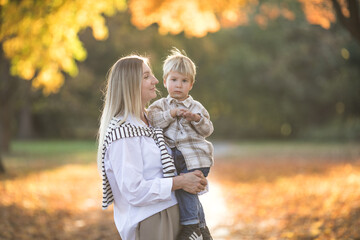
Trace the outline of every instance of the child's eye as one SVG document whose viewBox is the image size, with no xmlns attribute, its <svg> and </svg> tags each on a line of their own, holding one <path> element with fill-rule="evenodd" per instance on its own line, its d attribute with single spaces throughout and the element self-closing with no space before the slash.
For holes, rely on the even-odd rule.
<svg viewBox="0 0 360 240">
<path fill-rule="evenodd" d="M 187 79 L 183 79 L 184 84 L 185 83 L 189 81 Z"/>
<path fill-rule="evenodd" d="M 171 81 L 176 81 L 176 79 L 171 79 Z"/>
</svg>

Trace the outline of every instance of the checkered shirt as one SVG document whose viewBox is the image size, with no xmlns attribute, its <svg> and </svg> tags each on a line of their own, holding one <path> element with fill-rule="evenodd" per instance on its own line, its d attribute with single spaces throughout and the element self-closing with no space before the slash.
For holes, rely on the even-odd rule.
<svg viewBox="0 0 360 240">
<path fill-rule="evenodd" d="M 190 96 L 183 101 L 179 101 L 169 96 L 168 97 L 159 99 L 149 106 L 148 111 L 148 117 L 152 126 L 163 128 L 165 141 L 170 148 L 177 147 L 182 153 L 189 170 L 197 168 L 209 167 L 213 165 L 214 161 L 213 156 L 213 145 L 208 141 L 205 138 L 211 135 L 214 129 L 208 111 L 197 101 L 196 101 Z M 200 122 L 190 121 L 190 122 L 183 118 L 179 117 L 173 118 L 170 113 L 170 109 L 178 108 L 187 109 L 193 113 L 200 114 L 201 118 Z"/>
</svg>

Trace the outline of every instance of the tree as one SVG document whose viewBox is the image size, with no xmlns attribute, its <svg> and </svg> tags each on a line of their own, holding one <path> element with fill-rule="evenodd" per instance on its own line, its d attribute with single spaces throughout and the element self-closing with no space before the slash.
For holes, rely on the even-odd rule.
<svg viewBox="0 0 360 240">
<path fill-rule="evenodd" d="M 11 102 L 17 88 L 18 78 L 31 81 L 34 88 L 41 88 L 45 95 L 57 92 L 64 82 L 64 73 L 74 77 L 78 73 L 77 62 L 85 59 L 87 53 L 78 37 L 79 32 L 88 27 L 92 28 L 95 39 L 101 40 L 107 37 L 108 31 L 105 25 L 104 15 L 110 16 L 118 10 L 125 10 L 127 3 L 132 14 L 132 23 L 139 28 L 145 28 L 154 23 L 158 24 L 160 33 L 164 34 L 168 33 L 175 34 L 184 31 L 185 35 L 200 37 L 204 36 L 209 32 L 216 32 L 222 27 L 229 27 L 247 24 L 251 19 L 264 26 L 268 21 L 281 16 L 288 19 L 294 19 L 295 15 L 291 10 L 292 0 L 271 0 L 265 1 L 243 0 L 212 0 L 208 1 L 200 0 L 151 0 L 105 0 L 101 1 L 91 0 L 60 0 L 56 1 L 16 0 L 1 0 L 0 5 L 0 57 L 1 61 L 0 72 L 2 79 L 0 86 L 1 97 L 0 134 L 0 139 L 3 150 L 7 151 L 11 129 Z M 359 16 L 359 0 L 298 0 L 310 24 L 318 24 L 325 28 L 329 28 L 336 19 L 335 14 L 339 21 L 352 35 L 359 42 L 360 23 Z"/>
<path fill-rule="evenodd" d="M 104 17 L 112 15 L 118 10 L 126 9 L 126 0 L 105 0 L 101 1 L 91 0 L 74 0 L 42 1 L 30 0 L 18 1 L 2 0 L 0 4 L 0 54 L 1 64 L 0 69 L 1 81 L 0 90 L 1 94 L 0 137 L 1 147 L 4 152 L 8 151 L 11 134 L 12 109 L 11 102 L 17 90 L 17 86 L 14 75 L 22 79 L 31 81 L 33 87 L 42 89 L 45 95 L 57 92 L 64 82 L 64 73 L 74 76 L 78 73 L 76 61 L 83 61 L 86 57 L 86 51 L 78 37 L 80 31 L 88 27 L 92 28 L 94 37 L 98 40 L 105 39 L 108 35 Z"/>
<path fill-rule="evenodd" d="M 38 1 L 33 0 L 25 1 L 1 1 L 1 21 L 0 42 L 4 51 L 5 56 L 11 61 L 10 75 L 16 75 L 26 80 L 32 80 L 33 86 L 39 88 L 43 88 L 44 93 L 48 94 L 56 92 L 63 83 L 64 79 L 63 72 L 73 76 L 77 75 L 77 71 L 76 61 L 83 61 L 86 57 L 86 51 L 83 46 L 77 35 L 82 29 L 89 27 L 93 28 L 93 36 L 98 40 L 105 39 L 108 35 L 103 14 L 110 16 L 118 10 L 124 9 L 126 5 L 124 0 L 109 0 L 105 1 L 83 0 Z"/>
<path fill-rule="evenodd" d="M 336 18 L 360 45 L 360 15 L 359 0 L 330 0 L 314 1 L 298 0 L 303 4 L 303 8 L 306 15 L 308 21 L 312 24 L 317 24 L 327 29 L 330 28 L 331 23 L 335 23 Z"/>
<path fill-rule="evenodd" d="M 290 7 L 294 1 L 289 0 L 267 1 L 237 0 L 227 0 L 223 1 L 213 0 L 209 1 L 199 0 L 191 0 L 187 1 L 179 0 L 159 0 L 155 1 L 139 0 L 133 0 L 129 2 L 129 8 L 132 14 L 132 23 L 140 28 L 144 28 L 154 23 L 158 23 L 160 33 L 166 34 L 167 33 L 176 34 L 184 31 L 187 36 L 193 36 L 200 37 L 204 36 L 209 32 L 213 32 L 217 31 L 222 27 L 229 27 L 247 24 L 251 19 L 251 15 L 255 15 L 254 20 L 261 25 L 266 25 L 267 21 L 271 20 L 280 16 L 292 20 L 295 16 Z M 360 29 L 359 0 L 298 0 L 309 23 L 319 25 L 327 29 L 336 21 L 336 18 L 353 37 L 360 45 Z"/>
<path fill-rule="evenodd" d="M 83 61 L 86 57 L 86 51 L 77 35 L 81 30 L 88 27 L 92 27 L 94 37 L 98 40 L 105 39 L 108 34 L 103 14 L 110 16 L 118 10 L 126 9 L 126 0 L 109 0 L 103 1 L 85 0 L 34 1 L 36 0 L 16 1 L 2 0 L 0 4 L 0 42 L 3 53 L 10 62 L 10 71 L 12 76 L 18 76 L 23 79 L 30 80 L 35 88 L 42 88 L 45 94 L 55 93 L 64 82 L 63 72 L 75 77 L 77 70 L 76 61 Z M 255 21 L 260 25 L 266 25 L 267 21 L 281 16 L 290 20 L 296 18 L 290 7 L 294 2 L 290 0 L 274 0 L 264 1 L 242 0 L 209 1 L 199 0 L 191 0 L 187 1 L 179 0 L 128 0 L 129 9 L 132 15 L 132 23 L 139 28 L 142 29 L 154 23 L 159 24 L 159 32 L 163 34 L 169 33 L 177 34 L 183 31 L 188 36 L 202 37 L 208 33 L 217 31 L 222 27 L 229 27 L 247 24 L 253 15 Z M 309 23 L 328 28 L 336 21 L 335 14 L 339 21 L 360 44 L 360 17 L 359 0 L 297 0 L 301 5 Z"/>
</svg>

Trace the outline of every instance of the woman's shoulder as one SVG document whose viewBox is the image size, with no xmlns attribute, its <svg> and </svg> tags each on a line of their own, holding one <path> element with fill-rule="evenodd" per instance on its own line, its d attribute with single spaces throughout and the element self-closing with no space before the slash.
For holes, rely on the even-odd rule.
<svg viewBox="0 0 360 240">
<path fill-rule="evenodd" d="M 166 102 L 167 104 L 167 98 L 162 97 L 162 98 L 159 99 L 155 101 L 151 104 L 150 104 L 149 108 L 156 106 L 161 106 L 165 104 Z"/>
<path fill-rule="evenodd" d="M 146 124 L 136 117 L 134 115 L 130 114 L 126 117 L 122 115 L 119 115 L 113 118 L 116 119 L 120 125 L 118 126 L 125 126 L 129 125 L 137 127 L 145 127 L 146 125 Z"/>
</svg>

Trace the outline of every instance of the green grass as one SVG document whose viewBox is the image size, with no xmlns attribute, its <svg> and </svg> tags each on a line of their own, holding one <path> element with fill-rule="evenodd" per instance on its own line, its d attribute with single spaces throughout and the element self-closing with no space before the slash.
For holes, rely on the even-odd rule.
<svg viewBox="0 0 360 240">
<path fill-rule="evenodd" d="M 248 142 L 250 141 L 232 142 L 218 142 L 214 141 L 215 149 L 215 156 L 231 158 L 238 157 L 238 158 L 251 157 L 257 157 L 266 159 L 266 157 L 283 157 L 290 158 L 294 157 L 311 158 L 334 158 L 341 157 L 352 158 L 360 156 L 360 142 L 330 142 L 308 141 L 256 141 Z"/>
<path fill-rule="evenodd" d="M 247 141 L 237 142 L 218 142 L 214 141 L 215 151 L 215 159 L 230 159 L 238 161 L 253 159 L 257 159 L 263 161 L 270 159 L 286 159 L 290 161 L 293 159 L 302 159 L 311 161 L 330 160 L 338 161 L 339 160 L 351 160 L 360 157 L 360 143 L 352 142 L 312 142 L 290 141 L 257 141 L 251 142 Z M 95 141 L 76 141 L 54 140 L 38 140 L 34 141 L 13 141 L 11 146 L 12 152 L 3 156 L 5 167 L 9 170 L 17 172 L 22 171 L 28 172 L 51 168 L 67 164 L 89 164 L 96 163 L 96 155 L 97 147 Z"/>
<path fill-rule="evenodd" d="M 15 141 L 11 144 L 11 148 L 14 153 L 21 153 L 37 155 L 67 154 L 71 153 L 88 152 L 96 152 L 97 147 L 95 141 L 72 141 L 52 140 L 47 141 Z"/>
<path fill-rule="evenodd" d="M 13 141 L 11 145 L 11 152 L 3 155 L 4 164 L 8 174 L 15 175 L 43 170 L 60 166 L 67 164 L 89 164 L 96 163 L 96 155 L 97 147 L 95 141 L 79 141 L 43 140 L 38 140 L 34 141 Z"/>
<path fill-rule="evenodd" d="M 333 156 L 337 155 L 348 156 L 360 156 L 360 143 L 354 142 L 320 142 L 316 141 L 312 142 L 298 141 L 240 141 L 242 142 L 231 141 L 227 142 L 223 141 L 213 141 L 215 148 L 215 153 L 225 157 L 244 156 L 264 156 L 268 155 L 275 156 L 286 156 L 301 155 L 305 157 Z M 86 141 L 44 140 L 37 140 L 35 141 L 14 141 L 11 146 L 12 152 L 7 156 L 13 156 L 35 158 L 42 158 L 46 157 L 53 158 L 65 157 L 71 155 L 92 154 L 96 154 L 97 148 L 95 141 Z"/>
</svg>

